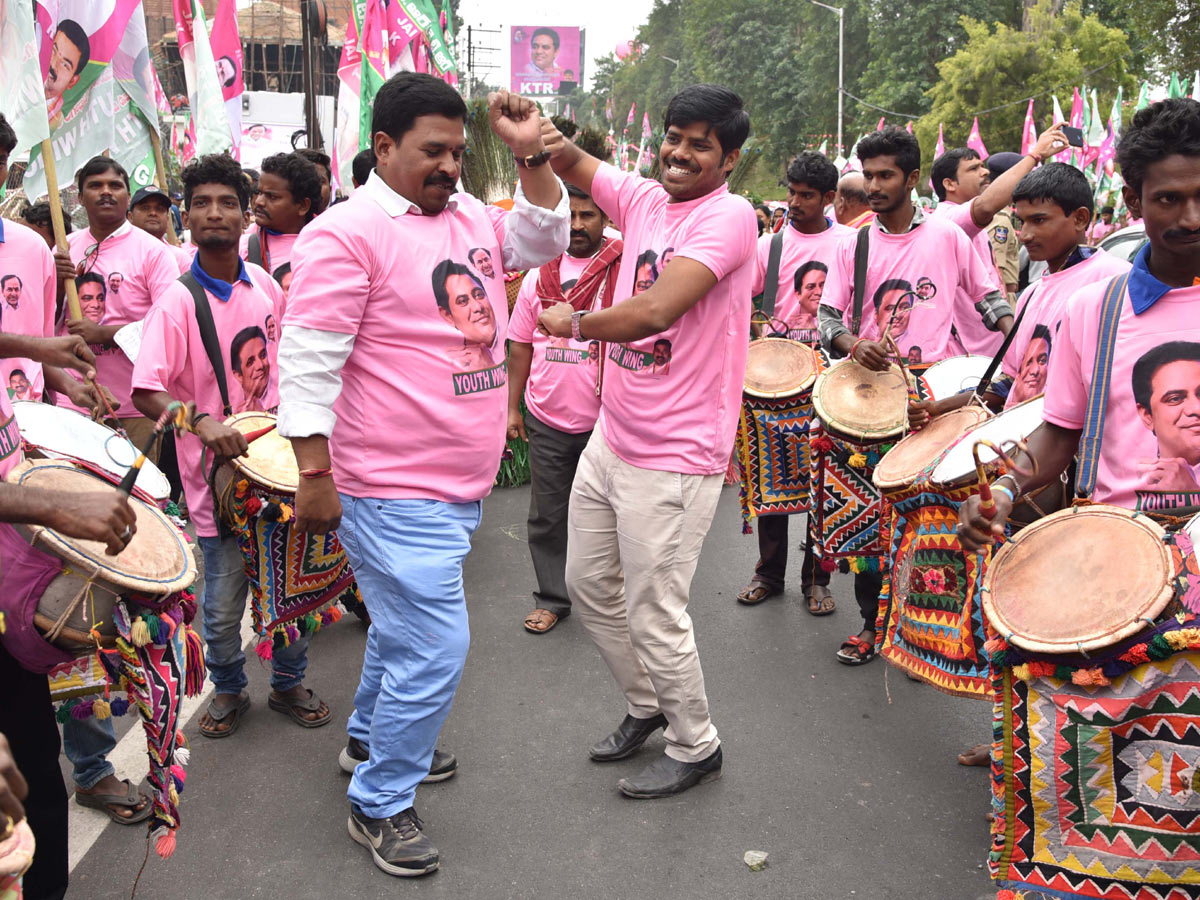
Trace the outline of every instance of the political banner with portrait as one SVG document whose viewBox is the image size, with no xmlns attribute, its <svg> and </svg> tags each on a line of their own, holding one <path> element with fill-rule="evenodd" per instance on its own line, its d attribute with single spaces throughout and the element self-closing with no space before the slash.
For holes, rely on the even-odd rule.
<svg viewBox="0 0 1200 900">
<path fill-rule="evenodd" d="M 151 183 L 155 172 L 149 129 L 158 127 L 153 70 L 148 48 L 142 0 L 36 0 L 35 13 L 40 42 L 40 58 L 51 138 L 60 186 L 72 183 L 74 174 L 89 158 L 107 151 L 129 170 L 133 189 Z M 45 171 L 39 147 L 34 146 L 25 176 L 25 191 L 32 199 L 46 192 Z"/>
<path fill-rule="evenodd" d="M 582 62 L 582 31 L 576 26 L 512 26 L 510 34 L 511 91 L 525 95 L 554 95 L 570 89 L 562 86 L 581 84 L 583 79 Z"/>
</svg>

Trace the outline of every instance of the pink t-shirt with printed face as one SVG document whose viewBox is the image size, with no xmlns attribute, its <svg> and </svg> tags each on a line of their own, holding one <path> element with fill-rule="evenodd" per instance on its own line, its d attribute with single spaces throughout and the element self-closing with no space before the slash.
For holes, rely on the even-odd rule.
<svg viewBox="0 0 1200 900">
<path fill-rule="evenodd" d="M 817 234 L 804 234 L 785 222 L 781 232 L 783 236 L 774 317 L 787 326 L 789 338 L 811 344 L 819 342 L 817 330 L 817 310 L 826 292 L 836 294 L 839 288 L 829 280 L 831 273 L 835 281 L 838 276 L 837 266 L 830 267 L 837 255 L 838 245 L 855 231 L 846 226 L 830 222 L 826 230 Z M 755 272 L 751 291 L 754 296 L 764 291 L 772 236 L 768 234 L 758 239 Z M 775 322 L 770 328 L 777 329 L 781 323 Z"/>
<path fill-rule="evenodd" d="M 961 229 L 944 218 L 928 217 L 918 227 L 902 235 L 882 232 L 877 221 L 871 225 L 869 237 L 869 253 L 860 337 L 879 341 L 881 331 L 888 328 L 906 362 L 930 364 L 965 352 L 961 342 L 953 332 L 956 293 L 961 290 L 970 298 L 980 299 L 993 289 L 985 266 Z M 851 318 L 855 245 L 856 237 L 849 237 L 839 246 L 840 291 L 834 296 L 827 291 L 823 303 L 844 312 L 848 324 Z M 914 291 L 918 298 L 904 295 Z"/>
<path fill-rule="evenodd" d="M 262 268 L 246 263 L 246 271 L 253 284 L 237 281 L 227 302 L 207 292 L 221 349 L 232 412 L 273 411 L 278 405 L 277 343 L 266 339 L 268 316 L 278 323 L 284 311 L 283 294 L 277 283 Z M 220 391 L 195 318 L 195 303 L 188 289 L 177 282 L 157 300 L 145 321 L 141 349 L 133 376 L 133 387 L 168 392 L 174 399 L 196 402 L 197 410 L 224 420 Z M 176 437 L 180 473 L 197 535 L 209 537 L 218 535 L 210 490 L 205 481 L 201 457 L 203 446 L 196 435 L 182 433 Z"/>
<path fill-rule="evenodd" d="M 355 335 L 354 347 L 342 370 L 343 389 L 334 407 L 337 419 L 329 445 L 338 491 L 359 497 L 477 501 L 490 492 L 504 446 L 507 416 L 507 381 L 504 361 L 509 309 L 500 267 L 507 212 L 463 194 L 454 194 L 455 208 L 430 217 L 414 211 L 393 219 L 368 192 L 360 191 L 325 212 L 304 229 L 296 246 L 285 324 Z M 491 279 L 471 266 L 470 251 L 485 250 L 495 265 Z"/>
<path fill-rule="evenodd" d="M 163 242 L 126 222 L 118 230 L 98 244 L 89 230 L 75 232 L 67 237 L 72 263 L 83 263 L 84 275 L 98 275 L 102 281 L 76 279 L 83 316 L 103 325 L 124 325 L 144 319 L 154 301 L 165 293 L 180 277 L 179 267 Z M 114 343 L 91 347 L 96 357 L 97 381 L 109 389 L 119 402 L 115 410 L 118 415 L 131 417 L 140 415 L 130 401 L 130 391 L 133 363 Z M 60 397 L 60 404 L 77 409 Z M 59 329 L 66 334 L 65 322 Z"/>
<path fill-rule="evenodd" d="M 7 392 L 0 391 L 0 481 L 24 458 L 21 447 L 21 434 Z"/>
<path fill-rule="evenodd" d="M 252 233 L 258 234 L 261 242 L 262 254 L 262 267 L 272 274 L 276 272 L 285 265 L 291 262 L 295 243 L 299 237 L 299 233 L 280 234 L 270 233 L 261 229 L 257 229 L 253 232 L 244 233 L 240 239 L 239 252 L 243 260 L 248 259 L 250 237 Z"/>
<path fill-rule="evenodd" d="M 178 264 L 180 274 L 185 273 L 190 268 L 196 248 L 192 245 L 192 249 L 190 253 L 185 245 L 177 246 L 164 242 L 169 252 Z"/>
<path fill-rule="evenodd" d="M 1088 258 L 1059 272 L 1046 274 L 1025 293 L 1022 306 L 1028 308 L 1001 365 L 1003 372 L 1013 378 L 1013 385 L 1006 402 L 1006 408 L 1033 398 L 1045 391 L 1049 359 L 1054 349 L 1061 320 L 1070 298 L 1087 285 L 1119 275 L 1130 269 L 1129 263 L 1098 250 Z"/>
<path fill-rule="evenodd" d="M 1184 506 L 1200 505 L 1200 286 L 1170 290 L 1140 315 L 1135 315 L 1127 294 L 1120 315 L 1093 500 L 1132 509 L 1168 512 Z M 1067 305 L 1050 363 L 1043 419 L 1071 430 L 1084 428 L 1090 382 L 1095 365 L 1102 301 L 1109 282 L 1097 282 L 1078 291 Z"/>
<path fill-rule="evenodd" d="M 974 306 L 975 298 L 960 289 L 955 296 L 954 326 L 965 349 L 969 354 L 994 355 L 1004 340 L 1000 331 L 990 331 L 983 322 Z M 960 204 L 946 200 L 939 203 L 934 213 L 957 225 L 969 239 L 973 248 L 983 262 L 989 275 L 991 289 L 1003 292 L 1002 282 L 996 268 L 990 240 L 986 228 L 975 224 L 971 211 L 972 203 Z"/>
<path fill-rule="evenodd" d="M 598 341 L 578 342 L 570 338 L 552 338 L 536 330 L 537 318 L 544 306 L 536 291 L 539 269 L 527 272 L 517 298 L 509 325 L 509 340 L 532 345 L 532 357 L 525 395 L 526 407 L 540 421 L 562 432 L 577 434 L 593 430 L 600 409 L 597 382 L 602 344 Z M 560 278 L 563 284 L 576 281 L 590 261 L 564 254 L 560 267 Z M 603 292 L 603 285 L 593 301 L 592 309 L 599 308 Z"/>
<path fill-rule="evenodd" d="M 3 241 L 0 245 L 0 329 L 7 333 L 41 337 L 53 337 L 56 303 L 56 279 L 53 258 L 42 237 L 31 229 L 6 219 L 3 223 Z M 16 357 L 0 359 L 0 377 L 6 396 L 19 400 L 41 400 L 44 392 L 44 379 L 41 363 Z"/>
<path fill-rule="evenodd" d="M 730 194 L 725 185 L 702 198 L 674 204 L 658 182 L 621 172 L 603 163 L 593 179 L 592 197 L 624 235 L 625 247 L 616 292 L 617 298 L 627 298 L 648 288 L 674 256 L 683 256 L 705 265 L 718 279 L 714 287 L 666 331 L 638 341 L 608 345 L 600 422 L 603 434 L 613 451 L 625 462 L 643 468 L 691 474 L 713 474 L 727 468 L 739 411 L 746 363 L 757 226 L 753 209 L 744 199 Z"/>
</svg>

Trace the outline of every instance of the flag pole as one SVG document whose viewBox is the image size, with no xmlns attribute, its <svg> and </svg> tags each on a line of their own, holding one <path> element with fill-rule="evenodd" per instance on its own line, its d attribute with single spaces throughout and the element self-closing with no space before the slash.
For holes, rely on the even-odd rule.
<svg viewBox="0 0 1200 900">
<path fill-rule="evenodd" d="M 50 138 L 41 141 L 41 152 L 46 178 L 53 232 L 55 237 L 56 249 L 69 254 L 55 164 Z M 65 281 L 66 298 L 70 319 L 81 320 L 82 316 L 75 280 L 68 277 Z"/>
<path fill-rule="evenodd" d="M 170 203 L 170 197 L 166 180 L 164 159 L 161 146 L 161 139 L 156 127 L 149 127 L 149 133 L 155 160 L 156 172 L 156 180 L 160 189 L 167 195 Z M 180 240 L 175 231 L 172 217 L 168 208 L 167 223 L 167 234 L 168 242 L 173 246 L 180 246 Z"/>
</svg>

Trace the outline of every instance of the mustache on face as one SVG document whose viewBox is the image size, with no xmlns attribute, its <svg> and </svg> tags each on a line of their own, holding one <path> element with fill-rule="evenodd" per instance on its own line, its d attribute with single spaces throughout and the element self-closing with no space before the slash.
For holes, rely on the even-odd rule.
<svg viewBox="0 0 1200 900">
<path fill-rule="evenodd" d="M 453 180 L 444 176 L 437 176 L 426 179 L 425 184 L 427 186 L 445 186 L 453 188 L 455 184 Z"/>
<path fill-rule="evenodd" d="M 589 237 L 588 232 L 572 230 L 570 233 L 571 238 L 579 238 L 583 239 Z"/>
<path fill-rule="evenodd" d="M 1181 229 L 1173 228 L 1164 231 L 1163 236 L 1166 240 L 1185 239 L 1200 236 L 1200 230 Z"/>
</svg>

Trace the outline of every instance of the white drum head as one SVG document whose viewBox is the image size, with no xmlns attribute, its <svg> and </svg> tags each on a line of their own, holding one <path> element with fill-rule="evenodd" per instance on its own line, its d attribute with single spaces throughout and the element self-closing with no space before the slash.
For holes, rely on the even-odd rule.
<svg viewBox="0 0 1200 900">
<path fill-rule="evenodd" d="M 73 459 L 88 463 L 120 479 L 135 460 L 140 449 L 111 429 L 75 411 L 33 401 L 14 401 L 12 405 L 22 438 L 43 456 L 52 459 Z M 134 485 L 162 505 L 170 499 L 170 485 L 164 474 L 147 459 Z"/>
<path fill-rule="evenodd" d="M 930 480 L 936 485 L 955 485 L 965 480 L 975 477 L 973 446 L 978 439 L 987 439 L 1001 447 L 1010 442 L 1026 438 L 1042 424 L 1043 397 L 1038 397 L 1003 412 L 988 420 L 966 434 L 946 452 L 934 469 Z M 996 455 L 990 448 L 982 447 L 979 454 L 980 460 L 986 464 L 996 461 Z"/>
<path fill-rule="evenodd" d="M 941 400 L 955 395 L 965 390 L 974 390 L 991 361 L 990 357 L 977 355 L 964 355 L 943 360 L 930 366 L 921 376 L 933 400 Z"/>
</svg>

